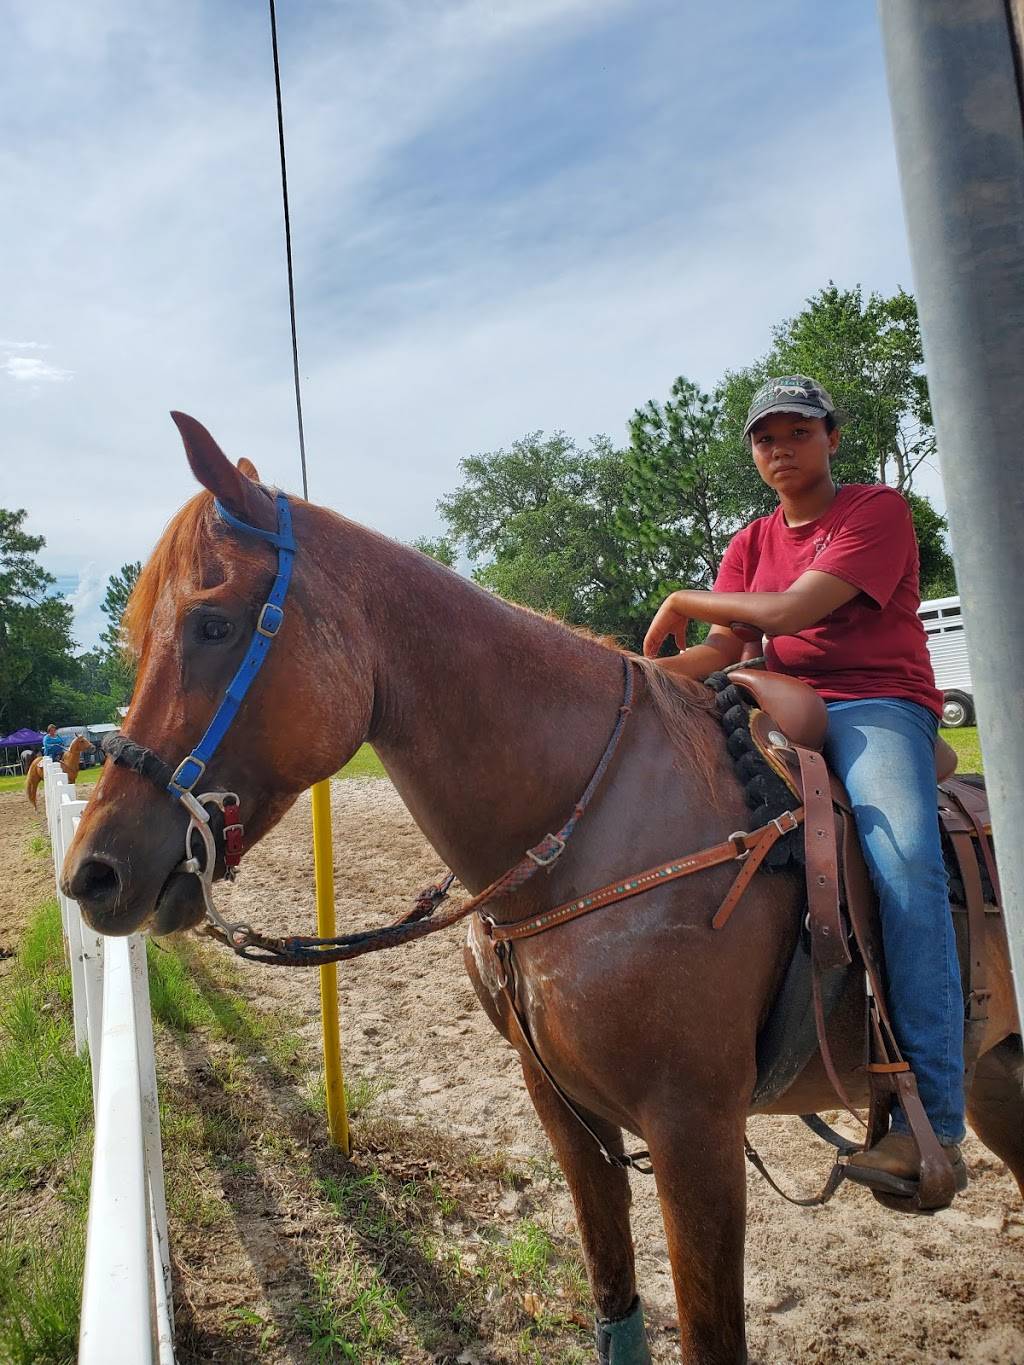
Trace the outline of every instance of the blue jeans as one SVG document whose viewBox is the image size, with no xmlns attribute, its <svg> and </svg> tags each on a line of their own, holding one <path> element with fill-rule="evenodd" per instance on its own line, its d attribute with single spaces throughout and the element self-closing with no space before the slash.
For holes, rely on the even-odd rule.
<svg viewBox="0 0 1024 1365">
<path fill-rule="evenodd" d="M 824 748 L 829 764 L 847 787 L 870 875 L 879 899 L 889 990 L 890 1016 L 899 1046 L 915 1074 L 922 1103 L 941 1143 L 958 1142 L 964 1134 L 963 1051 L 963 996 L 937 818 L 934 755 L 938 718 L 927 708 L 909 701 L 886 698 L 828 703 L 829 727 Z M 893 1107 L 892 1130 L 909 1131 L 902 1109 Z"/>
</svg>

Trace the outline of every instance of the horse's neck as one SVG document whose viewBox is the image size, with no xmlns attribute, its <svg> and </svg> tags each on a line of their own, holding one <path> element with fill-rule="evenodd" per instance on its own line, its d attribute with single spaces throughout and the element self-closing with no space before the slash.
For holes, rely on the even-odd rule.
<svg viewBox="0 0 1024 1365">
<path fill-rule="evenodd" d="M 375 670 L 375 720 L 372 742 L 401 797 L 439 854 L 473 890 L 483 886 L 521 856 L 526 848 L 565 820 L 602 754 L 621 702 L 622 670 L 619 654 L 550 620 L 512 606 L 404 548 L 389 544 L 375 556 L 372 619 L 378 646 Z"/>
</svg>

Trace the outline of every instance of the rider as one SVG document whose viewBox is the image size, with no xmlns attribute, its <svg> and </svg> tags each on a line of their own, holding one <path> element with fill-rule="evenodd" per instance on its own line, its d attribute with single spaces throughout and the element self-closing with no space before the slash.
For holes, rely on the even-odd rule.
<svg viewBox="0 0 1024 1365">
<path fill-rule="evenodd" d="M 64 755 L 66 747 L 62 738 L 57 735 L 56 726 L 52 723 L 47 726 L 46 734 L 43 739 L 43 756 L 48 757 L 55 761 L 59 761 Z"/>
<path fill-rule="evenodd" d="M 916 1076 L 920 1098 L 962 1190 L 967 1178 L 958 1144 L 964 1136 L 963 997 L 938 826 L 934 753 L 943 695 L 936 689 L 923 628 L 916 613 L 920 602 L 918 550 L 908 504 L 898 492 L 883 485 L 836 485 L 830 465 L 840 443 L 839 417 L 829 393 L 813 378 L 798 375 L 767 379 L 751 401 L 743 434 L 761 479 L 778 495 L 779 507 L 736 533 L 724 554 L 713 591 L 675 591 L 660 606 L 644 640 L 644 654 L 653 658 L 671 633 L 682 651 L 661 663 L 669 670 L 698 680 L 741 659 L 745 641 L 765 635 L 767 667 L 802 679 L 823 697 L 830 715 L 824 755 L 849 792 L 863 849 L 879 901 L 890 992 L 890 1012 L 899 1045 Z M 851 1158 L 869 1178 L 872 1170 L 913 1180 L 918 1174 L 918 1150 L 902 1110 L 893 1106 L 890 1131 L 872 1148 Z M 690 618 L 712 624 L 706 642 L 686 649 L 684 636 Z"/>
</svg>

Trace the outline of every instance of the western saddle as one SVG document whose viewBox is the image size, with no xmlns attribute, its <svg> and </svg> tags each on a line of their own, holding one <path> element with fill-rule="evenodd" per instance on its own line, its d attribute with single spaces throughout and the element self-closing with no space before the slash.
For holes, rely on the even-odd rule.
<svg viewBox="0 0 1024 1365">
<path fill-rule="evenodd" d="M 875 1196 L 892 1206 L 924 1211 L 945 1206 L 953 1197 L 953 1172 L 921 1106 L 914 1075 L 899 1049 L 887 1009 L 882 938 L 876 899 L 867 873 L 848 795 L 821 755 L 828 724 L 827 708 L 818 694 L 797 679 L 741 664 L 728 670 L 728 681 L 751 706 L 748 721 L 751 741 L 762 758 L 802 805 L 812 992 L 817 1039 L 829 1078 L 844 1104 L 853 1109 L 833 1065 L 826 1036 L 821 980 L 833 969 L 850 965 L 857 951 L 867 982 L 870 1103 L 866 1147 L 872 1146 L 888 1131 L 890 1103 L 895 1095 L 906 1116 L 920 1154 L 920 1178 L 899 1197 Z M 981 869 L 986 871 L 996 909 L 1000 898 L 984 787 L 955 777 L 957 753 L 940 737 L 935 748 L 938 811 L 941 827 L 955 854 L 965 895 L 967 921 L 967 946 L 963 966 L 965 1005 L 965 1085 L 969 1087 L 987 1021 L 988 991 L 984 958 L 986 902 Z M 716 918 L 715 927 L 722 927 L 735 902 Z M 847 1167 L 847 1176 L 857 1178 L 856 1168 Z"/>
</svg>

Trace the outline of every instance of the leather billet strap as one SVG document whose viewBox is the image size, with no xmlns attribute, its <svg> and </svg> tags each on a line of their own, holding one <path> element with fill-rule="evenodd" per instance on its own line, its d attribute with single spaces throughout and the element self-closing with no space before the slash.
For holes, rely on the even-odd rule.
<svg viewBox="0 0 1024 1365">
<path fill-rule="evenodd" d="M 793 744 L 791 748 L 798 756 L 805 813 L 804 840 L 809 919 L 813 960 L 821 970 L 850 964 L 851 958 L 840 908 L 839 885 L 839 870 L 834 813 L 828 772 L 821 754 Z"/>
<path fill-rule="evenodd" d="M 758 850 L 762 859 L 769 848 L 780 838 L 796 829 L 803 817 L 802 809 L 784 814 L 766 825 L 749 832 L 737 831 L 725 842 L 647 870 L 621 881 L 611 883 L 580 898 L 564 903 L 528 920 L 503 924 L 487 916 L 481 916 L 487 936 L 496 943 L 513 941 L 533 936 L 609 905 L 649 891 L 658 886 L 730 861 L 744 861 Z M 715 919 L 728 907 L 726 914 L 714 927 L 722 928 L 737 899 L 730 893 Z M 745 866 L 739 877 L 744 878 L 740 892 L 750 879 Z"/>
<path fill-rule="evenodd" d="M 988 1003 L 991 993 L 988 987 L 985 958 L 986 914 L 981 878 L 976 856 L 974 842 L 967 833 L 949 832 L 948 836 L 956 854 L 963 882 L 967 911 L 968 944 L 967 955 L 968 979 L 965 984 L 964 1077 L 965 1090 L 969 1093 L 988 1020 Z"/>
</svg>

